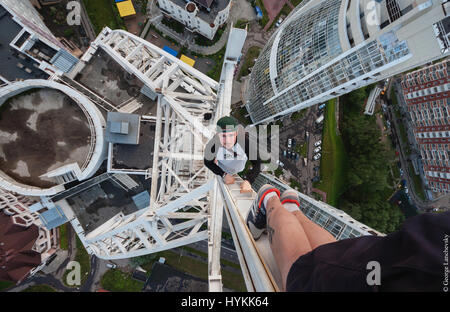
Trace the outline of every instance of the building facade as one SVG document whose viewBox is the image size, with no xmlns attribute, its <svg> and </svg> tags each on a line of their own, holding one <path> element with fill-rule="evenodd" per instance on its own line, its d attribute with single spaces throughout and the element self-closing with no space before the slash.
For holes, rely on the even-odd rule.
<svg viewBox="0 0 450 312">
<path fill-rule="evenodd" d="M 198 33 L 211 40 L 213 39 L 219 27 L 225 24 L 228 19 L 232 0 L 195 0 L 191 1 L 177 0 L 158 0 L 159 7 L 163 14 L 184 24 L 187 30 L 193 32 Z"/>
<path fill-rule="evenodd" d="M 414 134 L 415 142 L 421 156 L 426 181 L 430 189 L 436 193 L 450 193 L 450 163 L 449 159 L 450 153 L 450 60 L 446 59 L 445 61 L 405 74 L 401 80 L 403 98 L 406 104 L 406 109 L 409 115 Z"/>
<path fill-rule="evenodd" d="M 24 60 L 30 60 L 35 64 L 34 68 L 20 67 L 30 73 L 39 70 L 50 76 L 55 75 L 61 75 L 68 72 L 79 62 L 52 33 L 45 24 L 37 11 L 30 1 L 0 0 L 0 23 L 5 34 L 0 37 L 3 48 L 5 52 L 0 53 L 0 57 L 7 52 L 7 47 L 15 55 L 19 55 Z M 10 81 L 14 79 L 0 75 L 0 79 L 4 81 Z"/>
<path fill-rule="evenodd" d="M 30 211 L 30 206 L 35 202 L 30 197 L 18 196 L 0 189 L 0 222 L 2 226 L 0 233 L 0 256 L 2 264 L 0 267 L 0 275 L 3 279 L 10 280 L 17 283 L 41 270 L 56 252 L 59 248 L 59 228 L 54 228 L 49 230 L 43 223 L 38 214 Z"/>
<path fill-rule="evenodd" d="M 314 199 L 302 193 L 298 192 L 300 203 L 300 208 L 304 215 L 312 221 L 329 232 L 338 240 L 357 237 L 366 235 L 383 236 L 385 235 L 359 222 L 343 211 L 329 205 L 323 202 Z M 251 187 L 257 192 L 264 184 L 270 184 L 278 188 L 282 192 L 288 189 L 292 189 L 284 182 L 269 174 L 260 174 L 255 180 Z"/>
<path fill-rule="evenodd" d="M 356 89 L 448 55 L 448 24 L 450 19 L 447 15 L 449 2 L 422 0 L 418 1 L 396 0 L 382 0 L 378 1 L 362 0 L 304 0 L 290 15 L 265 46 L 253 68 L 244 99 L 248 111 L 253 122 L 269 122 L 282 116 L 328 100 Z"/>
</svg>

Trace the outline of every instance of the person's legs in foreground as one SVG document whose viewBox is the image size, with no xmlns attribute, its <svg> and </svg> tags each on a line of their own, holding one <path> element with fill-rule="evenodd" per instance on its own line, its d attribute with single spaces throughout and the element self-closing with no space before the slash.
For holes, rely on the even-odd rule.
<svg viewBox="0 0 450 312">
<path fill-rule="evenodd" d="M 305 217 L 302 212 L 298 209 L 298 205 L 291 200 L 283 205 L 282 205 L 275 188 L 269 185 L 265 185 L 261 189 L 258 195 L 258 206 L 254 207 L 254 211 L 250 211 L 247 223 L 253 235 L 255 232 L 255 227 L 260 228 L 267 225 L 267 232 L 271 248 L 282 277 L 283 287 L 285 287 L 289 271 L 293 263 L 301 256 L 309 252 L 320 245 L 336 241 L 333 236 Z M 296 193 L 288 193 L 289 197 L 298 200 Z M 259 222 L 259 217 L 265 217 L 267 222 Z M 255 240 L 259 238 L 259 235 L 254 236 Z M 287 191 L 283 194 L 282 198 L 286 197 L 285 194 Z"/>
<path fill-rule="evenodd" d="M 336 240 L 329 232 L 318 225 L 305 216 L 299 209 L 300 205 L 299 199 L 298 195 L 296 191 L 292 189 L 288 189 L 281 195 L 280 200 L 284 208 L 293 214 L 297 219 L 303 228 L 307 236 L 310 243 L 312 250 L 319 246 L 328 243 L 335 242 Z"/>
</svg>

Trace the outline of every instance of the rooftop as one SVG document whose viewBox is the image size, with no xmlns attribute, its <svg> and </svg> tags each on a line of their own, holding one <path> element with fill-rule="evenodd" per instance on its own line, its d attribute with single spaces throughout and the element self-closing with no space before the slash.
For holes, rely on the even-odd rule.
<svg viewBox="0 0 450 312">
<path fill-rule="evenodd" d="M 44 188 L 54 186 L 53 180 L 45 179 L 40 176 L 61 166 L 76 162 L 81 168 L 86 160 L 89 152 L 91 131 L 86 116 L 76 102 L 71 98 L 58 90 L 45 88 L 43 89 L 33 89 L 9 99 L 1 106 L 0 125 L 0 170 L 18 182 L 32 186 Z"/>
<path fill-rule="evenodd" d="M 26 228 L 18 225 L 15 225 L 11 216 L 6 215 L 0 211 L 0 280 L 4 280 L 18 282 L 27 276 L 30 270 L 38 266 L 41 262 L 41 256 L 38 252 L 31 250 L 39 236 L 39 228 L 35 225 Z"/>
<path fill-rule="evenodd" d="M 113 217 L 120 213 L 127 215 L 135 212 L 143 208 L 140 202 L 142 198 L 138 197 L 132 197 L 150 189 L 150 181 L 141 176 L 130 176 L 123 174 L 112 174 L 104 173 L 100 175 L 76 186 L 58 196 L 51 198 L 57 205 L 57 201 L 65 199 L 70 206 L 86 233 L 90 232 L 98 227 Z"/>
<path fill-rule="evenodd" d="M 190 275 L 184 272 L 179 271 L 167 265 L 155 262 L 152 268 L 152 272 L 144 287 L 144 292 L 208 292 L 208 282 L 199 278 Z"/>
<path fill-rule="evenodd" d="M 198 17 L 209 23 L 213 23 L 218 13 L 226 8 L 230 2 L 230 0 L 196 0 L 192 2 L 196 3 L 199 10 L 197 14 Z M 176 4 L 180 7 L 184 9 L 187 3 L 185 0 L 170 0 Z M 209 12 L 207 9 L 205 8 L 209 8 Z"/>
<path fill-rule="evenodd" d="M 38 78 L 47 79 L 49 76 L 38 68 L 39 65 L 35 61 L 11 47 L 9 45 L 22 29 L 22 27 L 13 20 L 11 15 L 0 5 L 0 62 L 2 65 L 2 70 L 0 75 L 10 81 L 13 81 L 17 79 L 34 79 Z"/>
<path fill-rule="evenodd" d="M 131 144 L 135 145 L 139 144 L 140 120 L 140 116 L 136 114 L 131 114 L 116 112 L 107 112 L 106 141 L 111 143 L 126 144 Z"/>
<path fill-rule="evenodd" d="M 153 155 L 155 132 L 155 125 L 153 122 L 141 121 L 139 137 L 139 145 L 119 144 L 114 144 L 113 149 L 113 163 L 112 165 L 114 169 L 126 169 L 145 170 L 152 167 Z"/>
<path fill-rule="evenodd" d="M 74 79 L 87 88 L 104 98 L 116 107 L 119 107 L 128 101 L 133 98 L 139 98 L 141 94 L 140 91 L 144 84 L 137 78 L 129 73 L 105 52 L 101 49 L 98 49 L 96 54 L 89 62 L 86 66 Z"/>
</svg>

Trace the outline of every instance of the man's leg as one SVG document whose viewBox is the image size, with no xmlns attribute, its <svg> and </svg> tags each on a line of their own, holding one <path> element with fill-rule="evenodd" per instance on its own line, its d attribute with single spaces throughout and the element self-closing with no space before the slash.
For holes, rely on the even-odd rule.
<svg viewBox="0 0 450 312">
<path fill-rule="evenodd" d="M 336 240 L 329 232 L 313 222 L 309 219 L 299 210 L 292 213 L 305 231 L 311 246 L 313 250 L 314 249 L 319 246 L 325 244 L 329 243 L 336 242 Z"/>
<path fill-rule="evenodd" d="M 313 249 L 321 245 L 337 241 L 329 232 L 318 225 L 306 217 L 300 210 L 300 202 L 298 194 L 295 190 L 289 189 L 284 191 L 280 198 L 282 203 L 283 207 L 293 214 L 301 225 L 305 232 L 312 248 Z"/>
<path fill-rule="evenodd" d="M 271 249 L 281 274 L 283 283 L 283 287 L 285 287 L 289 271 L 293 263 L 302 255 L 310 252 L 312 248 L 304 229 L 301 224 L 297 219 L 295 215 L 287 211 L 282 205 L 278 197 L 274 196 L 267 200 L 267 232 Z"/>
</svg>

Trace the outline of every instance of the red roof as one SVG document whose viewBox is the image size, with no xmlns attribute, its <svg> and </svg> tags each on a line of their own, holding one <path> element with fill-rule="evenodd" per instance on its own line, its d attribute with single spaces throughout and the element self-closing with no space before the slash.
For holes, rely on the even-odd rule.
<svg viewBox="0 0 450 312">
<path fill-rule="evenodd" d="M 19 282 L 25 278 L 33 268 L 37 267 L 41 262 L 41 255 L 32 249 L 39 235 L 39 228 L 35 225 L 25 227 L 14 224 L 11 217 L 0 212 L 0 280 L 6 280 L 15 282 Z"/>
</svg>

